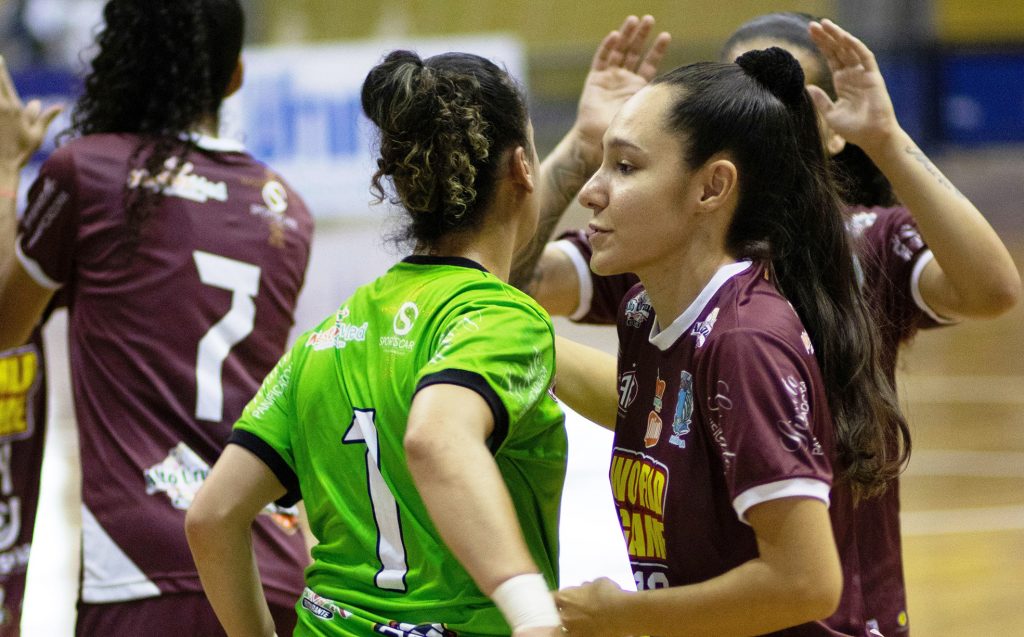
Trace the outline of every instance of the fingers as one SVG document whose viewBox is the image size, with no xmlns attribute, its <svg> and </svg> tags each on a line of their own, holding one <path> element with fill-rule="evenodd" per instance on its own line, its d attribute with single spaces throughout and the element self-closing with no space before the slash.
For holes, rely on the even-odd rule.
<svg viewBox="0 0 1024 637">
<path fill-rule="evenodd" d="M 819 22 L 811 22 L 809 28 L 809 33 L 812 39 L 825 56 L 832 71 L 859 66 L 870 72 L 878 72 L 878 68 L 875 56 L 863 42 L 831 21 L 826 19 Z"/>
<path fill-rule="evenodd" d="M 49 107 L 41 114 L 39 119 L 45 131 L 53 121 L 63 110 L 63 105 L 57 104 Z"/>
<path fill-rule="evenodd" d="M 823 116 L 829 113 L 835 105 L 826 92 L 816 85 L 807 85 L 806 89 L 810 96 L 817 112 Z"/>
<path fill-rule="evenodd" d="M 21 102 L 8 71 L 4 58 L 0 55 L 0 98 L 11 102 L 20 109 Z"/>
<path fill-rule="evenodd" d="M 655 23 L 653 16 L 646 15 L 641 18 L 631 15 L 626 18 L 618 30 L 610 32 L 602 41 L 594 55 L 591 66 L 592 70 L 601 71 L 613 67 L 618 67 L 635 72 L 648 80 L 653 78 L 671 40 L 669 33 L 661 32 L 644 55 L 644 50 Z"/>
<path fill-rule="evenodd" d="M 649 81 L 654 78 L 657 73 L 658 68 L 666 53 L 671 40 L 670 34 L 666 32 L 662 32 L 656 38 L 644 59 L 637 69 L 637 74 Z"/>
</svg>

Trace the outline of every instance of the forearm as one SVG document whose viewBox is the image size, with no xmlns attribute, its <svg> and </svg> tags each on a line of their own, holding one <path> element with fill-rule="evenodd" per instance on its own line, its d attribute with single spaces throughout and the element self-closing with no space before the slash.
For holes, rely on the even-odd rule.
<svg viewBox="0 0 1024 637">
<path fill-rule="evenodd" d="M 606 428 L 615 430 L 618 400 L 617 379 L 617 363 L 615 357 L 599 350 L 583 345 L 562 337 L 556 337 L 556 378 L 555 391 L 558 398 L 575 411 L 586 418 Z"/>
<path fill-rule="evenodd" d="M 947 179 L 901 128 L 875 146 L 864 149 L 890 182 L 902 202 L 912 214 L 935 257 L 950 293 L 938 299 L 946 313 L 967 316 L 984 316 L 999 313 L 1014 303 L 1020 294 L 1021 283 L 1017 269 L 1006 247 L 978 209 Z"/>
<path fill-rule="evenodd" d="M 541 164 L 540 216 L 534 237 L 515 254 L 510 280 L 512 285 L 529 292 L 536 273 L 537 264 L 546 245 L 551 239 L 555 228 L 565 211 L 600 162 L 601 153 L 600 146 L 585 142 L 575 130 L 568 133 Z"/>
<path fill-rule="evenodd" d="M 771 632 L 826 617 L 835 609 L 814 592 L 817 582 L 809 581 L 799 584 L 784 570 L 775 568 L 760 559 L 754 559 L 710 580 L 692 585 L 626 594 L 620 606 L 607 614 L 608 620 L 617 623 L 616 635 L 636 634 L 670 636 L 740 637 Z"/>
<path fill-rule="evenodd" d="M 187 528 L 188 541 L 206 594 L 219 620 L 229 636 L 236 637 L 274 634 L 275 628 L 262 588 L 252 545 L 251 521 L 247 525 L 244 521 L 223 519 L 204 523 L 190 523 Z"/>
<path fill-rule="evenodd" d="M 16 167 L 0 166 L 0 295 L 5 293 L 9 276 L 15 260 L 15 253 L 14 249 L 17 227 L 16 197 L 19 181 L 19 171 Z"/>
<path fill-rule="evenodd" d="M 434 523 L 448 547 L 485 594 L 490 595 L 503 582 L 514 576 L 538 571 L 524 541 L 512 502 L 493 458 L 484 444 L 446 436 L 437 436 L 432 440 L 407 445 L 409 468 Z"/>
</svg>

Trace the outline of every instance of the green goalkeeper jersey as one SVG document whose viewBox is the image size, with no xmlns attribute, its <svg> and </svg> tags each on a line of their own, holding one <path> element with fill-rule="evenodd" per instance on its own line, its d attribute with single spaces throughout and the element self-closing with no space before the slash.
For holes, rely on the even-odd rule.
<svg viewBox="0 0 1024 637">
<path fill-rule="evenodd" d="M 566 467 L 567 445 L 563 414 L 550 392 L 554 371 L 553 330 L 547 313 L 530 298 L 465 258 L 408 257 L 377 280 L 358 289 L 333 315 L 302 337 L 269 374 L 235 426 L 231 442 L 245 446 L 264 460 L 290 492 L 278 504 L 304 500 L 312 531 L 319 541 L 306 574 L 307 594 L 298 602 L 299 634 L 346 635 L 507 635 L 511 631 L 498 610 L 479 589 L 439 536 L 408 470 L 403 445 L 410 405 L 416 390 L 435 383 L 456 384 L 476 391 L 492 409 L 495 425 L 488 443 L 511 496 L 531 555 L 552 588 L 557 586 L 559 508 Z"/>
</svg>

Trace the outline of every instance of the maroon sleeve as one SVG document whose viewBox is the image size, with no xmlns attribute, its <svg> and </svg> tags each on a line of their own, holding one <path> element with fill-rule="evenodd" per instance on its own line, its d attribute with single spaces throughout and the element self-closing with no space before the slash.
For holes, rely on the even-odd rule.
<svg viewBox="0 0 1024 637">
<path fill-rule="evenodd" d="M 706 360 L 696 372 L 704 376 L 696 385 L 707 388 L 706 405 L 710 438 L 718 444 L 712 445 L 721 460 L 730 497 L 742 520 L 747 509 L 762 502 L 783 497 L 808 497 L 820 499 L 827 503 L 832 477 L 829 456 L 832 425 L 812 354 L 802 355 L 803 345 L 789 343 L 774 334 L 747 328 L 736 328 L 722 333 L 710 343 Z"/>
<path fill-rule="evenodd" d="M 916 223 L 906 207 L 876 208 L 855 213 L 853 217 L 855 233 L 858 228 L 863 232 L 857 252 L 862 262 L 865 293 L 874 300 L 876 308 L 884 313 L 896 333 L 895 338 L 899 341 L 907 340 L 918 329 L 938 326 L 952 322 L 938 315 L 929 308 L 921 296 L 918 288 L 920 272 L 932 256 L 919 231 Z"/>
<path fill-rule="evenodd" d="M 41 286 L 56 289 L 67 282 L 73 271 L 74 249 L 77 233 L 77 214 L 75 208 L 75 173 L 71 153 L 61 149 L 52 154 L 42 166 L 39 175 L 28 192 L 28 204 L 20 223 L 18 241 L 16 247 L 22 266 Z"/>
<path fill-rule="evenodd" d="M 631 288 L 638 282 L 638 278 L 632 274 L 605 276 L 596 275 L 589 268 L 592 250 L 585 233 L 581 230 L 573 230 L 564 233 L 558 237 L 556 244 L 559 248 L 566 252 L 575 265 L 579 277 L 580 297 L 577 311 L 569 318 L 575 322 L 595 324 L 615 324 L 621 303 Z"/>
</svg>

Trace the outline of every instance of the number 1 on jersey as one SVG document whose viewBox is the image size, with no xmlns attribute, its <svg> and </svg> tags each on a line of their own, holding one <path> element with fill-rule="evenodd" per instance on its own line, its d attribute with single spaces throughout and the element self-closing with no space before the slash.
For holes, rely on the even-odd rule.
<svg viewBox="0 0 1024 637">
<path fill-rule="evenodd" d="M 399 509 L 394 496 L 385 482 L 380 470 L 379 449 L 377 431 L 375 423 L 375 410 L 366 410 L 354 409 L 353 419 L 343 438 L 343 444 L 365 443 L 367 447 L 366 460 L 369 495 L 378 532 L 377 554 L 382 566 L 375 577 L 375 585 L 379 588 L 397 591 L 406 591 L 405 575 L 407 572 L 406 553 L 401 531 Z"/>
</svg>

